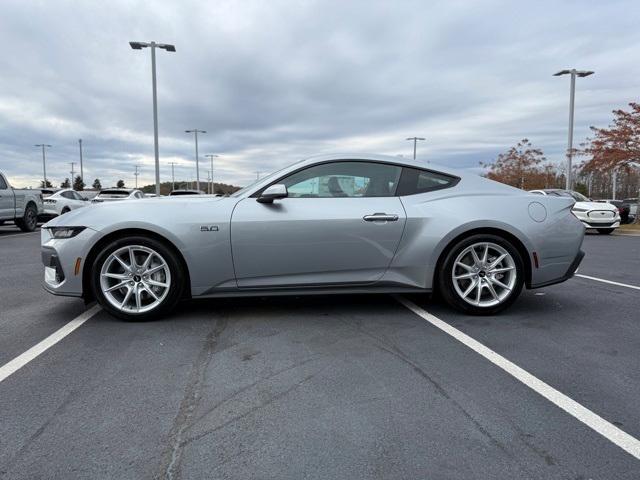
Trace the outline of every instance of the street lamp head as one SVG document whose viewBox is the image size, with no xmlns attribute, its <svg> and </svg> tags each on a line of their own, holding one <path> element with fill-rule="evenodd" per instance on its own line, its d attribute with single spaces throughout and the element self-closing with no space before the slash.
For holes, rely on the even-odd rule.
<svg viewBox="0 0 640 480">
<path fill-rule="evenodd" d="M 149 46 L 147 43 L 143 42 L 132 42 L 134 41 L 130 42 L 129 43 L 132 49 L 140 50 Z"/>
<path fill-rule="evenodd" d="M 569 70 L 565 69 L 553 74 L 553 76 L 559 76 L 567 74 L 572 74 L 572 73 L 579 77 L 586 77 L 591 75 L 595 72 L 591 71 L 581 71 L 573 69 Z"/>
<path fill-rule="evenodd" d="M 158 48 L 164 49 L 169 52 L 175 52 L 176 50 L 174 45 L 168 44 L 157 44 Z"/>
</svg>

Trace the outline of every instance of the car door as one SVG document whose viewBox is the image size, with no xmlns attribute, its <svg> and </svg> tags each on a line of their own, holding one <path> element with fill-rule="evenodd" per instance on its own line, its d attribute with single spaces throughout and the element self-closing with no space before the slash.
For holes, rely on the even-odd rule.
<svg viewBox="0 0 640 480">
<path fill-rule="evenodd" d="M 70 204 L 70 208 L 75 209 L 82 207 L 86 205 L 86 200 L 81 195 L 74 191 L 72 192 L 73 196 L 73 201 L 71 206 Z"/>
<path fill-rule="evenodd" d="M 255 197 L 245 198 L 239 202 L 233 212 L 231 231 L 234 267 L 238 286 L 242 288 L 290 287 L 370 284 L 381 278 L 393 258 L 403 232 L 406 216 L 401 202 L 395 193 L 402 167 L 384 163 L 357 161 L 338 161 L 318 164 L 302 169 L 274 182 L 288 187 L 288 197 L 269 203 L 259 203 Z"/>
<path fill-rule="evenodd" d="M 1 174 L 0 177 L 0 219 L 14 218 L 15 211 L 14 208 L 14 197 L 13 192 Z"/>
</svg>

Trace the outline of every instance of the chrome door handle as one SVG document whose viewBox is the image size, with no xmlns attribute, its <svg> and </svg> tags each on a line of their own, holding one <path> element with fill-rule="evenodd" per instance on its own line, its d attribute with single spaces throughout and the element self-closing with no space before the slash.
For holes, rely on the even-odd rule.
<svg viewBox="0 0 640 480">
<path fill-rule="evenodd" d="M 384 221 L 397 221 L 399 217 L 397 216 L 399 215 L 391 214 L 379 213 L 375 213 L 371 215 L 364 215 L 363 220 L 371 222 Z"/>
</svg>

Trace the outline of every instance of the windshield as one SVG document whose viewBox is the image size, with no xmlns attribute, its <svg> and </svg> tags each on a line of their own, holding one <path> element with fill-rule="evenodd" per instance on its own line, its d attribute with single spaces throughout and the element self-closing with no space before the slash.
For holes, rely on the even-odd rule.
<svg viewBox="0 0 640 480">
<path fill-rule="evenodd" d="M 583 202 L 587 202 L 590 201 L 587 197 L 580 193 L 575 191 L 565 191 L 562 193 L 566 196 L 569 196 L 573 198 L 577 201 Z"/>
<path fill-rule="evenodd" d="M 263 182 L 267 182 L 272 179 L 286 169 L 292 166 L 304 161 L 304 159 L 299 161 L 278 170 L 264 177 L 257 179 L 248 185 L 230 195 L 230 197 L 236 197 L 240 196 L 255 186 L 259 183 Z"/>
</svg>

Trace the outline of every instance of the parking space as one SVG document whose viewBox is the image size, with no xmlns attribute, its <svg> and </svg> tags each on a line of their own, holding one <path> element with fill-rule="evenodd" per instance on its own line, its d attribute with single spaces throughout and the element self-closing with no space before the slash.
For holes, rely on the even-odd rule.
<svg viewBox="0 0 640 480">
<path fill-rule="evenodd" d="M 172 317 L 149 323 L 123 323 L 102 312 L 0 383 L 0 478 L 27 478 L 315 478 L 639 478 L 640 464 L 637 459 L 497 366 L 408 309 L 393 296 L 292 297 L 193 301 L 182 304 Z M 577 277 L 563 284 L 524 293 L 511 309 L 495 317 L 468 317 L 453 312 L 437 300 L 418 295 L 403 297 L 496 352 L 633 437 L 640 438 L 640 371 L 638 365 L 640 290 Z M 0 237 L 0 367 L 87 310 L 82 300 L 53 297 L 40 290 L 39 235 L 34 233 L 14 238 Z M 587 235 L 583 246 L 587 254 L 579 274 L 640 286 L 640 238 Z"/>
</svg>

